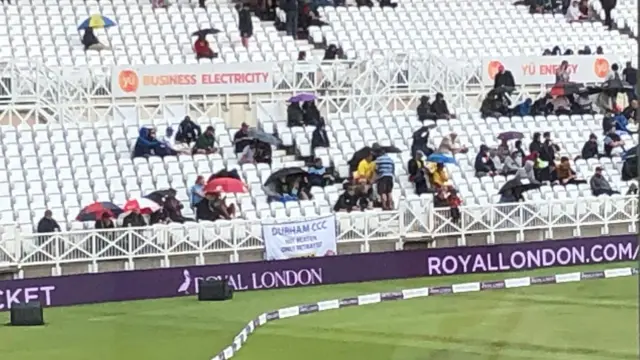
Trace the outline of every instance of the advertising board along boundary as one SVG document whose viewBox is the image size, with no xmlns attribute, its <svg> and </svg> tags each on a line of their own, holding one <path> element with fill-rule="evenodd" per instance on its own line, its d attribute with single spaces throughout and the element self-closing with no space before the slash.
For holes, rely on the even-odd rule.
<svg viewBox="0 0 640 360">
<path fill-rule="evenodd" d="M 604 270 L 566 273 L 552 275 L 512 278 L 501 280 L 483 281 L 409 289 L 390 292 L 373 293 L 346 298 L 321 301 L 315 303 L 293 306 L 263 313 L 248 323 L 234 338 L 233 342 L 210 360 L 226 360 L 232 358 L 243 347 L 249 336 L 255 332 L 257 328 L 274 321 L 286 318 L 354 306 L 360 306 L 396 300 L 404 300 L 441 295 L 525 287 L 541 285 L 557 284 L 587 280 L 634 276 L 638 274 L 638 269 L 628 267 Z"/>
<path fill-rule="evenodd" d="M 574 55 L 570 56 L 534 56 L 530 57 L 520 56 L 482 58 L 482 80 L 485 85 L 493 85 L 496 76 L 501 66 L 512 73 L 516 84 L 523 85 L 556 84 L 556 72 L 563 61 L 567 61 L 569 65 L 567 69 L 570 76 L 570 81 L 580 83 L 602 83 L 611 71 L 611 66 L 617 63 L 621 70 L 624 66 L 620 58 L 612 55 Z"/>
<path fill-rule="evenodd" d="M 615 236 L 542 241 L 468 247 L 438 248 L 422 250 L 356 254 L 310 258 L 225 264 L 85 274 L 0 281 L 0 311 L 6 311 L 15 304 L 39 300 L 44 306 L 57 306 L 173 297 L 198 294 L 198 279 L 225 279 L 237 291 L 283 288 L 445 275 L 515 271 L 549 267 L 618 262 L 636 260 L 638 253 L 638 243 L 635 235 Z"/>
</svg>

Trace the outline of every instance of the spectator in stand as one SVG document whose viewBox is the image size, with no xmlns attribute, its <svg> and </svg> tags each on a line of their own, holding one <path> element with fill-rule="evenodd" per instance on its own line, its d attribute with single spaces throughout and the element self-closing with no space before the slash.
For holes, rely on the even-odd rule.
<svg viewBox="0 0 640 360">
<path fill-rule="evenodd" d="M 577 179 L 575 171 L 571 168 L 570 163 L 568 157 L 562 157 L 559 165 L 555 169 L 555 174 L 558 180 L 561 185 L 573 184 L 577 185 L 586 183 L 586 181 Z"/>
<path fill-rule="evenodd" d="M 37 233 L 52 233 L 61 231 L 60 227 L 55 219 L 53 219 L 51 210 L 46 210 L 44 213 L 44 217 L 39 220 L 37 227 Z"/>
<path fill-rule="evenodd" d="M 84 33 L 81 41 L 84 46 L 85 51 L 90 50 L 100 51 L 105 50 L 110 50 L 110 48 L 100 42 L 97 38 L 92 28 L 87 28 Z"/>
<path fill-rule="evenodd" d="M 516 178 L 522 181 L 525 180 L 533 184 L 538 184 L 540 183 L 537 179 L 535 175 L 534 162 L 532 161 L 526 161 L 523 167 L 518 169 L 515 174 L 515 178 Z"/>
<path fill-rule="evenodd" d="M 376 165 L 374 161 L 374 156 L 372 152 L 364 158 L 358 163 L 357 169 L 354 175 L 355 180 L 361 182 L 372 183 L 373 181 L 376 169 Z"/>
<path fill-rule="evenodd" d="M 498 72 L 495 77 L 494 84 L 494 88 L 499 88 L 503 86 L 508 87 L 516 87 L 514 78 L 512 74 L 509 70 L 505 70 L 505 67 L 501 64 L 498 69 Z"/>
<path fill-rule="evenodd" d="M 446 102 L 442 93 L 437 93 L 434 101 L 431 105 L 431 112 L 435 114 L 436 118 L 441 119 L 450 119 L 455 117 L 449 112 L 448 106 Z"/>
<path fill-rule="evenodd" d="M 253 34 L 253 27 L 251 14 L 250 10 L 248 6 L 242 3 L 240 3 L 235 7 L 238 12 L 238 19 L 239 29 L 242 45 L 246 48 L 248 47 L 249 41 Z"/>
<path fill-rule="evenodd" d="M 603 55 L 604 53 L 602 46 L 598 46 L 596 50 L 596 54 L 599 55 Z"/>
<path fill-rule="evenodd" d="M 436 189 L 449 187 L 450 183 L 449 180 L 449 176 L 444 164 L 440 163 L 430 163 L 427 167 L 428 171 L 429 171 L 431 183 Z"/>
<path fill-rule="evenodd" d="M 207 40 L 206 41 L 206 36 L 201 34 L 198 37 L 194 45 L 194 50 L 196 54 L 196 59 L 200 60 L 201 59 L 213 59 L 217 57 L 217 54 L 211 49 L 209 44 Z"/>
<path fill-rule="evenodd" d="M 308 168 L 309 180 L 309 184 L 312 186 L 317 186 L 324 187 L 333 184 L 334 179 L 332 175 L 328 173 L 322 162 L 322 158 L 316 158 L 313 165 Z"/>
<path fill-rule="evenodd" d="M 393 203 L 392 192 L 394 183 L 395 169 L 394 161 L 382 150 L 378 150 L 380 154 L 375 161 L 375 177 L 377 185 L 377 191 L 380 196 L 383 210 L 392 210 L 394 206 Z"/>
<path fill-rule="evenodd" d="M 307 59 L 307 53 L 304 51 L 299 51 L 297 61 L 306 61 Z"/>
<path fill-rule="evenodd" d="M 628 100 L 630 104 L 632 100 L 637 98 L 636 88 L 637 80 L 637 69 L 635 69 L 630 61 L 628 61 L 625 68 L 622 73 L 624 80 L 633 86 L 634 90 L 632 92 L 628 92 Z"/>
<path fill-rule="evenodd" d="M 636 119 L 638 108 L 638 100 L 634 100 L 636 99 L 630 101 L 629 105 L 623 110 L 622 114 L 627 120 L 628 121 L 636 121 Z"/>
<path fill-rule="evenodd" d="M 556 72 L 556 83 L 566 83 L 570 82 L 569 65 L 568 61 L 564 60 L 563 60 L 560 65 L 557 71 Z"/>
<path fill-rule="evenodd" d="M 246 140 L 249 136 L 248 132 L 249 128 L 248 124 L 243 122 L 240 128 L 234 135 L 233 141 L 235 146 L 235 153 L 239 153 L 243 152 L 244 148 L 245 147 L 247 142 Z"/>
<path fill-rule="evenodd" d="M 560 147 L 552 141 L 550 132 L 543 132 L 544 143 L 543 141 L 542 146 L 540 153 L 540 158 L 545 161 L 550 162 L 554 161 L 556 157 L 556 153 L 560 151 Z"/>
<path fill-rule="evenodd" d="M 509 156 L 505 157 L 502 166 L 500 173 L 505 176 L 514 174 L 520 169 L 520 165 L 522 162 L 522 158 L 520 157 L 518 152 L 512 152 Z"/>
<path fill-rule="evenodd" d="M 587 0 L 580 0 L 579 5 L 579 9 L 584 19 L 589 19 L 590 17 L 590 10 L 589 1 Z"/>
<path fill-rule="evenodd" d="M 335 205 L 334 206 L 334 211 L 339 212 L 348 212 L 361 210 L 361 209 L 358 203 L 359 198 L 355 193 L 354 185 L 348 184 L 344 192 L 339 196 Z"/>
<path fill-rule="evenodd" d="M 332 44 L 330 45 L 329 45 L 325 51 L 323 59 L 323 61 L 328 61 L 335 60 L 337 59 L 337 55 L 338 49 L 336 45 Z"/>
<path fill-rule="evenodd" d="M 322 120 L 321 124 L 316 127 L 312 134 L 311 145 L 313 152 L 317 147 L 330 148 L 330 143 L 327 132 L 325 128 L 325 124 Z"/>
<path fill-rule="evenodd" d="M 205 198 L 204 188 L 205 184 L 203 176 L 198 176 L 194 184 L 190 190 L 190 205 L 194 210 L 200 202 Z"/>
<path fill-rule="evenodd" d="M 607 76 L 606 75 L 605 81 L 614 80 L 612 79 L 622 80 L 622 76 L 620 74 L 619 69 L 620 71 L 618 64 L 615 63 L 611 65 L 611 70 Z"/>
<path fill-rule="evenodd" d="M 303 113 L 303 121 L 305 125 L 310 126 L 316 126 L 320 123 L 321 119 L 320 113 L 314 101 L 308 101 L 303 103 L 302 107 Z"/>
<path fill-rule="evenodd" d="M 431 112 L 431 108 L 430 99 L 428 96 L 423 96 L 420 98 L 420 102 L 417 108 L 417 112 L 418 120 L 421 121 L 430 120 L 434 120 L 434 122 L 437 118 L 435 114 L 436 113 Z"/>
<path fill-rule="evenodd" d="M 200 126 L 191 120 L 189 116 L 185 116 L 185 117 L 178 126 L 178 130 L 175 137 L 176 142 L 184 143 L 188 145 L 196 141 L 201 134 L 201 130 Z"/>
<path fill-rule="evenodd" d="M 481 145 L 479 153 L 476 156 L 474 167 L 477 177 L 482 177 L 488 175 L 493 177 L 496 173 L 496 168 L 493 162 L 490 157 L 490 151 L 489 147 L 483 144 Z"/>
<path fill-rule="evenodd" d="M 600 0 L 603 9 L 605 14 L 604 25 L 608 27 L 610 31 L 611 30 L 613 26 L 613 21 L 611 15 L 612 10 L 616 7 L 617 1 L 618 0 Z"/>
<path fill-rule="evenodd" d="M 215 131 L 213 126 L 209 126 L 198 138 L 193 149 L 193 154 L 212 154 L 218 151 L 215 147 Z"/>
<path fill-rule="evenodd" d="M 453 156 L 459 153 L 465 153 L 469 150 L 465 146 L 461 145 L 458 137 L 457 133 L 453 132 L 448 135 L 450 136 L 445 136 L 442 140 L 437 150 L 438 154 L 439 153 L 445 154 L 449 156 Z"/>
<path fill-rule="evenodd" d="M 459 222 L 461 218 L 461 213 L 459 208 L 462 204 L 462 200 L 460 199 L 456 190 L 455 189 L 451 189 L 447 198 L 447 203 L 450 209 L 450 215 L 453 222 Z"/>
<path fill-rule="evenodd" d="M 300 106 L 299 102 L 291 102 L 287 108 L 287 126 L 289 127 L 304 126 L 304 113 Z"/>
<path fill-rule="evenodd" d="M 570 7 L 567 10 L 565 17 L 569 22 L 579 21 L 587 19 L 587 18 L 580 10 L 580 4 L 578 0 L 573 0 Z"/>
<path fill-rule="evenodd" d="M 123 227 L 142 227 L 147 226 L 147 222 L 145 220 L 143 216 L 138 209 L 136 209 L 132 211 L 123 219 Z"/>
<path fill-rule="evenodd" d="M 409 180 L 414 183 L 416 192 L 419 195 L 428 192 L 428 177 L 426 171 L 427 171 L 425 163 L 425 155 L 422 151 L 418 150 L 413 158 L 409 160 L 408 165 Z"/>
<path fill-rule="evenodd" d="M 95 221 L 94 226 L 95 229 L 111 229 L 115 228 L 115 224 L 112 220 L 111 216 L 108 212 L 104 212 L 100 217 L 100 218 Z"/>
<path fill-rule="evenodd" d="M 170 222 L 170 220 L 164 208 L 160 208 L 160 209 L 150 214 L 149 221 L 149 225 L 164 224 L 166 224 Z"/>
<path fill-rule="evenodd" d="M 198 0 L 199 6 L 199 7 L 204 9 L 206 8 L 205 1 L 206 0 Z"/>
<path fill-rule="evenodd" d="M 258 142 L 260 141 L 256 140 L 253 140 L 250 144 L 246 145 L 243 150 L 238 161 L 238 164 L 242 165 L 247 164 L 254 164 L 256 163 L 255 154 L 257 150 Z"/>
<path fill-rule="evenodd" d="M 161 156 L 165 155 L 161 148 L 161 144 L 157 139 L 155 129 L 151 129 L 146 127 L 142 127 L 139 131 L 139 136 L 135 144 L 133 154 L 133 158 L 143 157 L 147 158 L 151 156 Z"/>
<path fill-rule="evenodd" d="M 526 154 L 522 148 L 522 142 L 521 140 L 517 140 L 514 145 L 514 153 L 517 153 L 519 158 L 522 160 L 525 158 Z"/>
<path fill-rule="evenodd" d="M 152 0 L 152 7 L 155 8 L 167 8 L 172 4 L 167 0 Z"/>
<path fill-rule="evenodd" d="M 167 217 L 171 222 L 182 223 L 189 221 L 194 221 L 194 219 L 188 218 L 183 216 L 181 212 L 184 206 L 176 197 L 176 189 L 170 189 L 168 194 L 165 198 L 163 207 Z"/>
<path fill-rule="evenodd" d="M 297 39 L 298 25 L 298 0 L 282 0 L 281 3 L 282 9 L 285 13 L 286 18 L 285 22 L 286 30 L 287 35 L 291 36 L 295 39 Z"/>
<path fill-rule="evenodd" d="M 602 167 L 598 167 L 595 169 L 595 173 L 590 180 L 590 186 L 593 196 L 598 196 L 604 194 L 611 196 L 615 194 L 621 194 L 617 191 L 613 191 L 609 183 L 603 175 L 602 173 L 603 171 Z"/>
<path fill-rule="evenodd" d="M 604 149 L 606 157 L 612 157 L 613 150 L 617 148 L 621 148 L 624 146 L 624 142 L 621 138 L 616 132 L 615 128 L 611 128 L 606 134 L 604 140 Z"/>
<path fill-rule="evenodd" d="M 600 156 L 598 148 L 597 137 L 596 135 L 592 133 L 589 137 L 589 140 L 585 142 L 585 143 L 582 149 L 581 154 L 582 159 L 586 160 L 592 158 L 599 158 Z"/>
</svg>

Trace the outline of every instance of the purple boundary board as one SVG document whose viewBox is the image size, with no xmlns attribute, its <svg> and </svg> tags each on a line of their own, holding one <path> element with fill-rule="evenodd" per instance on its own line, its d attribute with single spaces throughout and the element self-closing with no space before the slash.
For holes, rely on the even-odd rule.
<svg viewBox="0 0 640 360">
<path fill-rule="evenodd" d="M 5 311 L 15 304 L 31 301 L 39 301 L 46 306 L 56 306 L 184 296 L 196 294 L 198 280 L 205 278 L 225 278 L 238 291 L 307 286 L 428 276 L 513 271 L 549 267 L 629 261 L 637 259 L 638 245 L 635 235 L 615 236 L 544 241 L 470 247 L 460 247 L 347 255 L 274 261 L 249 262 L 228 264 L 88 274 L 0 281 L 0 311 Z"/>
</svg>

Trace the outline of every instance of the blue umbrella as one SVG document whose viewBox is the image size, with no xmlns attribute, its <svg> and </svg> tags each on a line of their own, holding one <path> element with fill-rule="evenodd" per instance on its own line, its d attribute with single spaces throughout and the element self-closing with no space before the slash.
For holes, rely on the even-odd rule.
<svg viewBox="0 0 640 360">
<path fill-rule="evenodd" d="M 456 164 L 456 162 L 454 158 L 444 154 L 440 153 L 435 153 L 428 156 L 427 161 L 430 162 L 446 164 Z"/>
<path fill-rule="evenodd" d="M 271 145 L 279 145 L 282 143 L 280 139 L 275 136 L 271 134 L 269 134 L 261 130 L 253 128 L 252 128 L 248 130 L 248 135 L 249 137 L 260 141 Z"/>
<path fill-rule="evenodd" d="M 85 30 L 89 28 L 106 28 L 116 26 L 116 23 L 112 20 L 108 18 L 101 15 L 91 15 L 78 26 L 78 30 Z"/>
</svg>

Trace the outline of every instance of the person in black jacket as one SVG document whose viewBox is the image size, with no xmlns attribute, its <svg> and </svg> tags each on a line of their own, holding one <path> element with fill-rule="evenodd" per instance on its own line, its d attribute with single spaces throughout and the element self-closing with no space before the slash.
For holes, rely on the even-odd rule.
<svg viewBox="0 0 640 360">
<path fill-rule="evenodd" d="M 185 143 L 189 145 L 193 142 L 195 142 L 202 133 L 200 126 L 191 120 L 189 116 L 185 116 L 185 117 L 178 127 L 178 130 L 175 137 L 175 142 Z"/>
<path fill-rule="evenodd" d="M 533 134 L 533 138 L 532 141 L 529 146 L 529 153 L 533 153 L 535 152 L 539 154 L 541 153 L 542 149 L 541 135 L 538 131 Z"/>
<path fill-rule="evenodd" d="M 239 30 L 242 41 L 242 45 L 246 48 L 248 47 L 249 39 L 253 34 L 253 27 L 251 15 L 249 8 L 244 4 L 236 4 L 236 10 L 238 11 L 239 19 Z"/>
<path fill-rule="evenodd" d="M 303 121 L 305 125 L 312 126 L 317 126 L 320 121 L 320 113 L 314 101 L 308 101 L 302 104 L 302 109 L 304 113 L 303 116 Z"/>
<path fill-rule="evenodd" d="M 599 158 L 600 156 L 598 151 L 597 136 L 593 133 L 589 135 L 589 140 L 585 142 L 585 143 L 582 149 L 581 154 L 582 159 Z"/>
<path fill-rule="evenodd" d="M 511 72 L 505 69 L 503 65 L 499 65 L 498 72 L 495 77 L 494 84 L 494 88 L 498 88 L 503 86 L 506 87 L 512 87 L 512 88 L 516 86 L 514 78 Z"/>
<path fill-rule="evenodd" d="M 605 13 L 605 18 L 604 22 L 605 26 L 608 26 L 609 30 L 611 30 L 613 26 L 613 21 L 611 15 L 612 10 L 616 7 L 617 3 L 617 0 L 600 0 L 603 9 Z"/>
<path fill-rule="evenodd" d="M 436 118 L 443 119 L 449 119 L 453 117 L 450 113 L 446 102 L 442 93 L 437 93 L 435 100 L 431 105 L 431 112 L 435 114 Z"/>
<path fill-rule="evenodd" d="M 52 233 L 58 231 L 62 231 L 56 220 L 52 218 L 52 213 L 50 210 L 46 210 L 42 219 L 38 222 L 37 229 L 37 233 Z"/>
<path fill-rule="evenodd" d="M 300 106 L 300 104 L 296 102 L 291 102 L 287 108 L 287 126 L 290 127 L 300 126 L 304 126 L 304 113 Z"/>
<path fill-rule="evenodd" d="M 123 219 L 123 227 L 143 227 L 147 225 L 146 221 L 142 215 L 139 210 L 133 210 L 132 212 Z"/>
<path fill-rule="evenodd" d="M 324 123 L 322 123 L 312 132 L 311 147 L 313 152 L 318 147 L 322 147 L 326 148 L 330 147 L 330 143 Z"/>
<path fill-rule="evenodd" d="M 552 141 L 550 132 L 545 132 L 543 135 L 544 141 L 540 153 L 540 158 L 544 161 L 551 162 L 555 161 L 556 153 L 560 151 L 560 147 Z"/>
<path fill-rule="evenodd" d="M 94 228 L 97 229 L 111 229 L 115 228 L 115 225 L 111 218 L 111 216 L 108 212 L 104 212 L 101 216 L 94 224 Z"/>
<path fill-rule="evenodd" d="M 418 120 L 422 121 L 429 120 L 435 120 L 437 119 L 435 113 L 431 112 L 431 108 L 430 99 L 428 96 L 422 96 L 420 99 L 420 103 L 417 107 L 417 112 Z"/>
<path fill-rule="evenodd" d="M 489 153 L 490 149 L 485 145 L 481 145 L 480 150 L 475 159 L 474 168 L 476 172 L 476 177 L 482 177 L 486 175 L 490 175 L 491 176 L 495 175 L 497 171 L 495 165 L 492 160 Z"/>
</svg>

